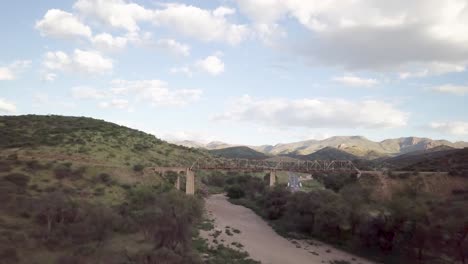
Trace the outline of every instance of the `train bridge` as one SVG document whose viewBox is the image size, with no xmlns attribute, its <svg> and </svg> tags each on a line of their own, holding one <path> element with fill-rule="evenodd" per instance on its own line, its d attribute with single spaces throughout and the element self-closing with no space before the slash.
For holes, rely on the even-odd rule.
<svg viewBox="0 0 468 264">
<path fill-rule="evenodd" d="M 193 195 L 195 192 L 195 172 L 203 170 L 237 171 L 250 172 L 270 172 L 270 186 L 274 186 L 276 182 L 276 173 L 281 171 L 301 173 L 334 172 L 339 172 L 356 173 L 359 178 L 360 172 L 354 164 L 348 160 L 322 160 L 300 161 L 285 161 L 281 160 L 277 161 L 265 160 L 234 159 L 216 158 L 206 158 L 195 161 L 190 167 L 151 167 L 145 168 L 145 174 L 152 173 L 163 175 L 168 172 L 174 172 L 178 175 L 175 185 L 176 189 L 180 189 L 180 173 L 186 173 L 186 193 Z"/>
</svg>

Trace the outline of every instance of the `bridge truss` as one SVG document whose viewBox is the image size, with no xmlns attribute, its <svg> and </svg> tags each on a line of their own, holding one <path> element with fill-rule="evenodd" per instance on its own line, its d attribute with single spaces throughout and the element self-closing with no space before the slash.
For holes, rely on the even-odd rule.
<svg viewBox="0 0 468 264">
<path fill-rule="evenodd" d="M 238 159 L 212 158 L 208 158 L 204 159 L 200 159 L 193 163 L 189 170 L 195 171 L 202 170 L 224 170 L 247 171 L 285 171 L 301 173 L 326 172 L 356 172 L 359 176 L 360 172 L 352 162 L 348 160 L 323 160 L 301 161 L 282 161 L 260 160 Z"/>
</svg>

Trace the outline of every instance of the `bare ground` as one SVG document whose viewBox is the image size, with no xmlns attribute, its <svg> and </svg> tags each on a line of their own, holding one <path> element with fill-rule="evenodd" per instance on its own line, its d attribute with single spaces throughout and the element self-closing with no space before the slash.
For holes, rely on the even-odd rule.
<svg viewBox="0 0 468 264">
<path fill-rule="evenodd" d="M 289 240 L 279 235 L 262 219 L 251 210 L 242 206 L 231 204 L 224 195 L 213 195 L 206 199 L 206 207 L 208 216 L 214 220 L 215 229 L 209 232 L 204 231 L 200 234 L 212 244 L 214 239 L 213 232 L 219 231 L 223 232 L 216 239 L 218 242 L 230 247 L 237 248 L 231 243 L 239 243 L 244 246 L 240 249 L 247 251 L 252 259 L 260 261 L 264 264 L 309 264 L 330 263 L 336 260 L 344 260 L 350 263 L 356 263 L 367 264 L 374 263 L 367 260 L 350 254 L 318 241 L 312 240 Z M 236 228 L 240 233 L 233 232 Z"/>
</svg>

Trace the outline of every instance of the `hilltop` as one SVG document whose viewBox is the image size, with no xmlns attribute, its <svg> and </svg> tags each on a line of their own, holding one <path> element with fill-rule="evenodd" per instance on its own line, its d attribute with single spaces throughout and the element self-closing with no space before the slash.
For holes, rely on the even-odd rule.
<svg viewBox="0 0 468 264">
<path fill-rule="evenodd" d="M 358 157 L 354 155 L 336 148 L 330 147 L 326 147 L 324 148 L 319 150 L 313 153 L 306 155 L 292 155 L 290 154 L 289 156 L 300 159 L 311 160 L 354 160 L 358 159 Z"/>
<path fill-rule="evenodd" d="M 0 263 L 184 263 L 201 263 L 201 257 L 213 259 L 214 263 L 224 263 L 223 258 L 246 259 L 245 255 L 231 249 L 211 249 L 198 235 L 198 226 L 202 222 L 203 202 L 199 195 L 188 196 L 183 192 L 175 190 L 171 178 L 154 175 L 145 175 L 142 171 L 145 166 L 156 166 L 190 165 L 197 158 L 209 155 L 206 151 L 173 145 L 146 133 L 100 120 L 82 117 L 46 116 L 29 115 L 25 116 L 0 116 L 0 123 L 0 244 Z"/>
<path fill-rule="evenodd" d="M 161 140 L 152 135 L 133 129 L 100 120 L 84 117 L 44 116 L 32 115 L 24 116 L 0 116 L 0 149 L 3 155 L 15 154 L 21 157 L 47 160 L 66 160 L 94 164 L 101 164 L 121 166 L 132 166 L 136 165 L 149 166 L 156 166 L 189 165 L 199 157 L 209 155 L 206 151 L 171 144 Z"/>
<path fill-rule="evenodd" d="M 212 155 L 226 158 L 235 159 L 266 159 L 270 157 L 270 156 L 247 147 L 241 146 L 239 147 L 232 147 L 224 148 L 220 149 L 210 150 L 209 151 Z"/>
<path fill-rule="evenodd" d="M 308 155 L 327 147 L 335 148 L 361 158 L 368 159 L 375 159 L 400 155 L 416 151 L 421 151 L 430 149 L 441 146 L 445 146 L 453 148 L 461 148 L 468 147 L 468 142 L 452 142 L 445 140 L 435 140 L 427 138 L 411 137 L 406 137 L 391 139 L 387 139 L 379 142 L 373 141 L 361 136 L 336 136 L 321 140 L 310 140 L 288 143 L 282 143 L 274 145 L 246 146 L 254 150 L 270 155 L 285 155 L 289 154 L 300 155 Z M 176 144 L 212 150 L 213 149 L 219 149 L 236 146 L 237 147 L 242 145 L 233 145 L 221 142 L 212 142 L 207 144 L 197 143 L 193 141 L 175 142 Z"/>
</svg>

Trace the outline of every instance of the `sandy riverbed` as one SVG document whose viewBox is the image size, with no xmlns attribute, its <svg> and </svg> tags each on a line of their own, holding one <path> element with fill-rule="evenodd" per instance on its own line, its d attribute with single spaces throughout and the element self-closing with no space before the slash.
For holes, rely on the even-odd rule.
<svg viewBox="0 0 468 264">
<path fill-rule="evenodd" d="M 301 240 L 296 240 L 290 241 L 280 236 L 262 219 L 251 210 L 242 206 L 231 204 L 224 195 L 212 195 L 206 201 L 206 208 L 209 217 L 214 219 L 215 230 L 207 232 L 202 232 L 202 236 L 212 242 L 214 238 L 210 235 L 216 230 L 223 231 L 216 241 L 224 240 L 225 245 L 233 247 L 231 242 L 237 242 L 243 245 L 243 249 L 249 253 L 251 258 L 260 261 L 264 264 L 310 264 L 329 263 L 334 260 L 345 260 L 351 263 L 357 263 L 365 264 L 374 263 L 369 261 L 342 251 L 318 241 L 310 240 L 305 241 Z M 230 230 L 237 229 L 242 232 L 238 234 L 234 233 L 231 237 L 225 232 L 226 226 L 230 226 Z"/>
</svg>

